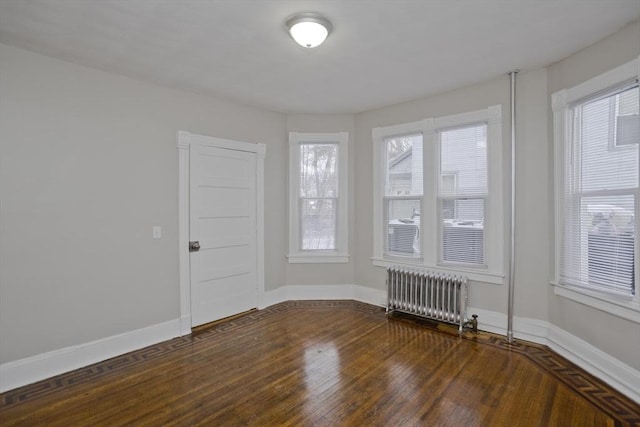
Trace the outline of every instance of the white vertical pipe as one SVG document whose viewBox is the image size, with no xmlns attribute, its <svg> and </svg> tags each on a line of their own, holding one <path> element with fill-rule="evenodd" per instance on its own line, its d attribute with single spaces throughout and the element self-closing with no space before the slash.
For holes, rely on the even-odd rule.
<svg viewBox="0 0 640 427">
<path fill-rule="evenodd" d="M 510 101 L 511 117 L 510 129 L 511 133 L 511 191 L 510 242 L 510 258 L 508 288 L 508 302 L 507 325 L 507 340 L 510 344 L 514 342 L 513 333 L 513 316 L 514 294 L 515 270 L 515 212 L 516 190 L 516 171 L 515 169 L 516 149 L 516 75 L 519 70 L 514 70 L 508 73 L 510 77 L 510 93 L 511 97 Z"/>
</svg>

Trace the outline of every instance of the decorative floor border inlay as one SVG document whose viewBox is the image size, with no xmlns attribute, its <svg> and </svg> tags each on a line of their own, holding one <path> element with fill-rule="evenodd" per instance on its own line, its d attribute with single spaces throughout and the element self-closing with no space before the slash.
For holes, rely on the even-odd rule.
<svg viewBox="0 0 640 427">
<path fill-rule="evenodd" d="M 340 308 L 354 310 L 380 318 L 386 318 L 383 308 L 351 300 L 338 300 L 336 301 L 289 301 L 277 304 L 262 310 L 253 311 L 241 316 L 215 324 L 208 328 L 190 335 L 163 342 L 19 388 L 0 394 L 0 410 L 35 400 L 77 385 L 116 376 L 124 370 L 129 369 L 141 361 L 151 361 L 186 347 L 206 345 L 207 341 L 217 334 L 228 333 L 259 322 L 270 317 L 299 308 L 314 309 Z M 470 340 L 520 354 L 525 357 L 619 423 L 631 425 L 640 425 L 640 406 L 602 381 L 594 377 L 545 346 L 521 341 L 511 344 L 507 343 L 504 337 L 484 332 L 478 335 L 464 334 L 463 339 Z M 451 331 L 442 330 L 438 327 L 431 328 L 453 336 Z M 415 324 L 421 323 L 416 319 Z"/>
<path fill-rule="evenodd" d="M 569 388 L 615 420 L 634 425 L 640 425 L 640 406 L 636 404 L 630 399 L 622 395 L 604 382 L 588 373 L 568 360 L 554 352 L 545 346 L 521 341 L 517 341 L 513 344 L 509 344 L 504 337 L 490 335 L 486 341 L 478 340 L 489 345 L 521 354 Z"/>
</svg>

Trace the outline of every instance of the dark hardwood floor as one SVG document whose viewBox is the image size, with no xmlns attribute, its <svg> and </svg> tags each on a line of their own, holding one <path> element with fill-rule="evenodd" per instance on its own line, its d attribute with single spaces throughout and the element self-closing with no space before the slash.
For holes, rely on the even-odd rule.
<svg viewBox="0 0 640 427">
<path fill-rule="evenodd" d="M 218 323 L 187 336 L 164 342 L 0 395 L 0 425 L 5 426 L 104 426 L 131 425 L 139 426 L 190 425 L 232 426 L 480 426 L 609 426 L 640 425 L 640 406 L 543 346 L 520 341 L 511 347 L 499 336 L 483 333 L 458 337 L 454 328 L 399 317 L 387 318 L 381 308 L 352 301 L 307 301 L 284 303 Z"/>
</svg>

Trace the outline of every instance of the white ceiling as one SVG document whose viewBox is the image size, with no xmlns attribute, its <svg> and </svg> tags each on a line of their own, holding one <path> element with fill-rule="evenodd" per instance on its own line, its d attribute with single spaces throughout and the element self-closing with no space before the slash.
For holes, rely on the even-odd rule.
<svg viewBox="0 0 640 427">
<path fill-rule="evenodd" d="M 355 113 L 426 96 L 500 76 L 513 69 L 530 70 L 555 62 L 609 35 L 640 16 L 640 0 L 266 0 L 0 0 L 0 42 L 20 47 L 69 61 L 183 90 L 220 97 L 284 113 Z M 286 34 L 284 23 L 292 14 L 303 11 L 319 12 L 333 23 L 334 30 L 323 46 L 313 49 L 303 49 Z"/>
</svg>

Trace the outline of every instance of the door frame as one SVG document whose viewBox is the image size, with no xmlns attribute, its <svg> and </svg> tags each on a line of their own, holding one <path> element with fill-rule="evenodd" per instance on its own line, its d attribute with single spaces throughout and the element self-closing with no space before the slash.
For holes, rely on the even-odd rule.
<svg viewBox="0 0 640 427">
<path fill-rule="evenodd" d="M 190 170 L 189 154 L 191 146 L 198 145 L 227 149 L 252 153 L 256 154 L 256 249 L 257 260 L 256 271 L 258 300 L 265 291 L 264 286 L 264 161 L 266 153 L 266 145 L 261 143 L 256 144 L 194 134 L 184 131 L 178 131 L 177 136 L 178 166 L 178 222 L 179 267 L 180 301 L 180 335 L 187 335 L 191 333 L 191 293 L 189 244 L 190 196 L 189 184 Z"/>
</svg>

